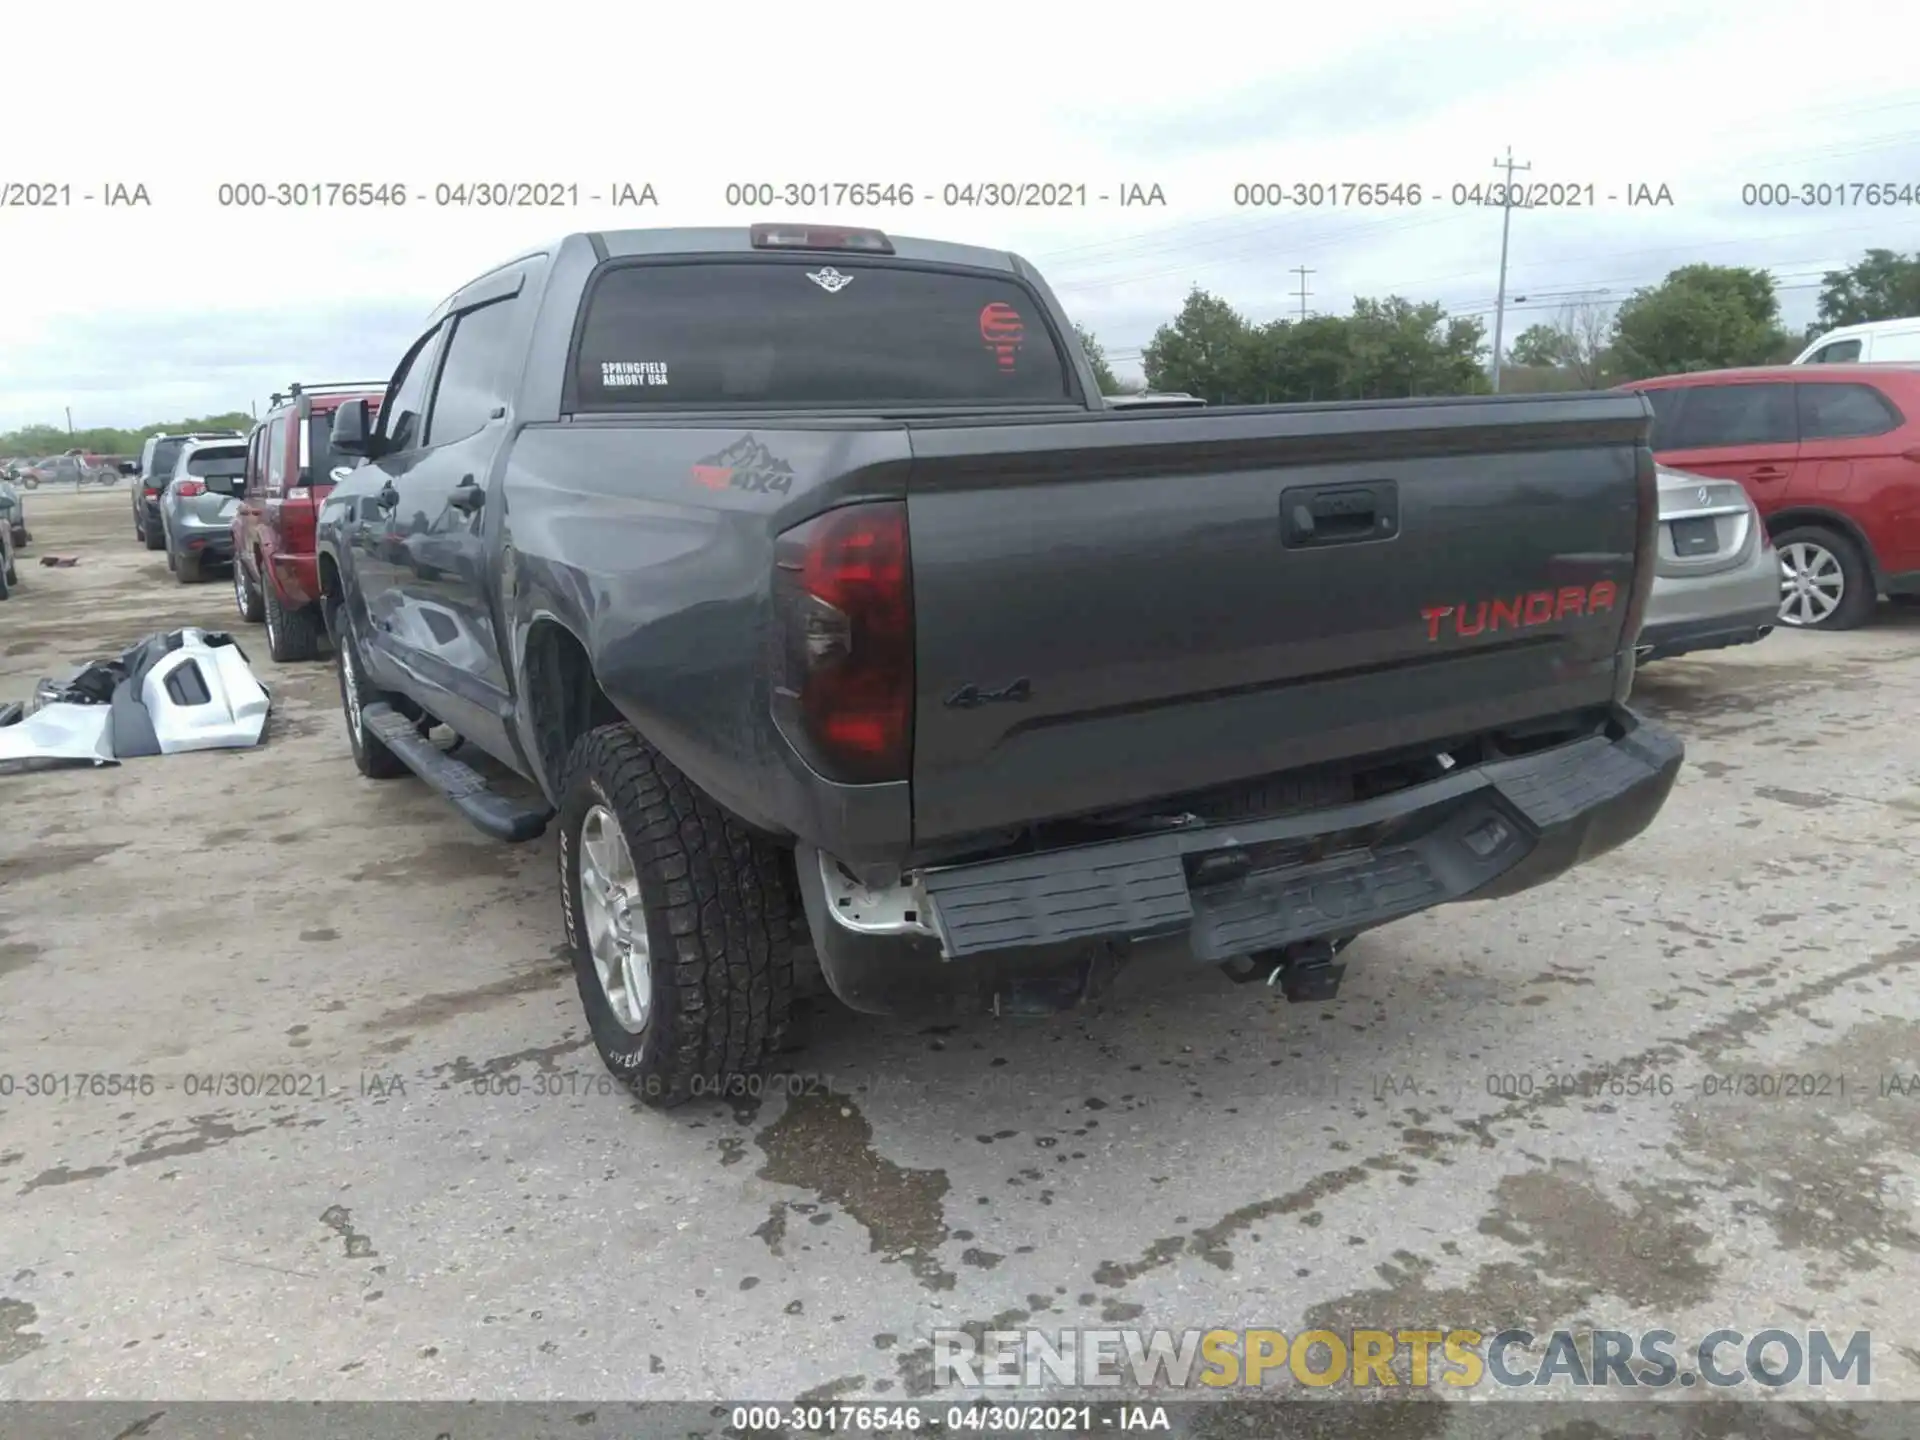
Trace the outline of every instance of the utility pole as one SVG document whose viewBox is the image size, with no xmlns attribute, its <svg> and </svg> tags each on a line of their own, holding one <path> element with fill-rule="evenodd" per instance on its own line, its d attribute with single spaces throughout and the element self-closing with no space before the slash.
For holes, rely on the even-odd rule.
<svg viewBox="0 0 1920 1440">
<path fill-rule="evenodd" d="M 71 407 L 65 407 L 66 425 L 70 440 L 73 436 L 73 425 L 71 417 Z"/>
<path fill-rule="evenodd" d="M 1504 160 L 1496 157 L 1493 168 L 1505 170 L 1501 247 L 1491 370 L 1491 388 L 1494 393 L 1500 392 L 1506 276 L 1508 261 L 1510 222 L 1513 199 L 1512 181 L 1515 171 L 1530 171 L 1530 163 L 1515 163 L 1510 145 Z"/>
<path fill-rule="evenodd" d="M 1317 272 L 1305 266 L 1297 266 L 1291 271 L 1300 277 L 1300 286 L 1297 297 L 1300 304 L 1299 319 L 1303 322 L 1307 317 L 1306 301 L 1310 293 L 1306 287 L 1306 277 Z"/>
</svg>

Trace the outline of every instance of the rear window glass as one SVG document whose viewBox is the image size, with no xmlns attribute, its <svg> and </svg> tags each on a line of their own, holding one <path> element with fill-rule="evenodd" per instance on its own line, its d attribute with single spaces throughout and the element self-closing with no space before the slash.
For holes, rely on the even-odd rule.
<svg viewBox="0 0 1920 1440">
<path fill-rule="evenodd" d="M 153 453 L 151 473 L 157 476 L 171 475 L 176 461 L 188 442 L 178 440 L 158 442 Z"/>
<path fill-rule="evenodd" d="M 1068 369 L 1033 296 L 1010 279 L 871 264 L 841 256 L 790 262 L 625 265 L 604 273 L 590 292 L 576 360 L 578 408 L 597 411 L 698 406 L 877 406 L 1059 403 L 1070 399 Z"/>
<path fill-rule="evenodd" d="M 189 456 L 186 463 L 186 474 L 197 477 L 236 477 L 244 475 L 245 470 L 246 450 L 244 445 L 199 451 Z"/>
</svg>

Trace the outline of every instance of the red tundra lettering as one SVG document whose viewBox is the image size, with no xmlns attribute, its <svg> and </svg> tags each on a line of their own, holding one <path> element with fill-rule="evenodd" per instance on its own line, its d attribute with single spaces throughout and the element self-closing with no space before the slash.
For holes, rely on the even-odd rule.
<svg viewBox="0 0 1920 1440">
<path fill-rule="evenodd" d="M 1555 591 L 1542 590 L 1519 595 L 1447 605 L 1428 606 L 1419 613 L 1426 622 L 1429 642 L 1439 641 L 1443 623 L 1451 615 L 1453 633 L 1463 637 L 1536 626 L 1585 615 L 1594 616 L 1614 608 L 1619 592 L 1613 581 L 1599 581 L 1589 587 L 1567 586 Z"/>
</svg>

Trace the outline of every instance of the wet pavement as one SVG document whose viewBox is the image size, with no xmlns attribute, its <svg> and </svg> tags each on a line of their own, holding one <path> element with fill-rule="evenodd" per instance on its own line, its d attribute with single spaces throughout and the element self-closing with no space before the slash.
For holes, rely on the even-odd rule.
<svg viewBox="0 0 1920 1440">
<path fill-rule="evenodd" d="M 1519 900 L 1441 910 L 1362 937 L 1336 1002 L 1298 1005 L 1163 955 L 1140 962 L 1098 1008 L 1050 1021 L 913 1025 L 816 1006 L 779 1075 L 748 1096 L 653 1114 L 615 1088 L 590 1049 L 560 939 L 551 839 L 514 850 L 485 841 L 415 781 L 366 782 L 349 761 L 330 662 L 275 667 L 256 626 L 241 637 L 277 702 L 263 748 L 0 778 L 0 1397 L 691 1399 L 926 1396 L 934 1328 L 1600 1328 L 1872 1330 L 1875 1395 L 1920 1396 L 1920 884 L 1920 609 L 1845 636 L 1780 634 L 1754 648 L 1651 666 L 1635 700 L 1686 737 L 1689 761 L 1663 816 L 1638 842 Z M 125 493 L 29 497 L 36 542 L 0 615 L 0 699 L 161 627 L 238 627 L 224 580 L 183 588 L 133 538 Z M 44 553 L 78 554 L 74 569 L 40 569 Z"/>
</svg>

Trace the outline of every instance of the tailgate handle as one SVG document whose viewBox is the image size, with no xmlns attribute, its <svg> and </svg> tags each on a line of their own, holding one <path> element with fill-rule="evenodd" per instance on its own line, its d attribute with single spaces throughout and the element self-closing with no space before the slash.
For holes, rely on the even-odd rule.
<svg viewBox="0 0 1920 1440">
<path fill-rule="evenodd" d="M 1398 531 L 1397 481 L 1380 481 L 1367 483 L 1295 488 L 1282 492 L 1281 503 L 1283 543 L 1290 548 L 1308 548 L 1391 538 Z"/>
</svg>

